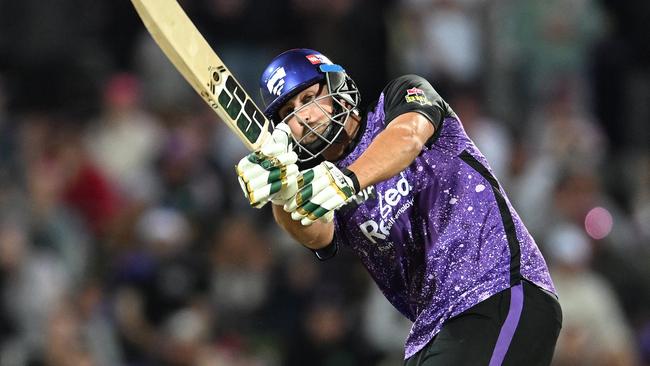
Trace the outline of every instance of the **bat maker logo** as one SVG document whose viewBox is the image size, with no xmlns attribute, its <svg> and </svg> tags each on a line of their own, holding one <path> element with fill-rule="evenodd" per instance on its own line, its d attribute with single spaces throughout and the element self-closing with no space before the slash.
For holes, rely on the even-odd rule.
<svg viewBox="0 0 650 366">
<path fill-rule="evenodd" d="M 424 93 L 424 91 L 416 87 L 412 87 L 414 88 L 407 89 L 406 92 L 407 92 L 405 98 L 407 103 L 418 103 L 422 105 L 431 105 L 433 104 L 429 101 Z"/>
<path fill-rule="evenodd" d="M 270 93 L 278 96 L 281 94 L 283 86 L 284 86 L 285 82 L 284 78 L 286 77 L 286 73 L 284 67 L 279 67 L 278 69 L 274 70 L 266 84 L 267 87 Z"/>
<path fill-rule="evenodd" d="M 216 94 L 216 89 L 217 85 L 221 83 L 222 79 L 221 74 L 226 72 L 226 68 L 222 65 L 218 65 L 220 66 L 210 66 L 208 67 L 208 71 L 211 76 L 207 84 L 207 86 L 212 94 Z"/>
</svg>

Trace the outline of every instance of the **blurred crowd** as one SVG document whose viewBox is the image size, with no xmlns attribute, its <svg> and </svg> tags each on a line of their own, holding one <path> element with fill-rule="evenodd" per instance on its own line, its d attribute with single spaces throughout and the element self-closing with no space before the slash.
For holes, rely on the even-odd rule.
<svg viewBox="0 0 650 366">
<path fill-rule="evenodd" d="M 298 365 L 399 365 L 410 324 L 387 303 L 358 261 L 343 249 L 336 258 L 322 263 L 275 227 L 269 209 L 251 209 L 241 194 L 233 166 L 247 152 L 173 68 L 147 34 L 128 1 L 34 0 L 0 0 L 0 366 Z M 390 79 L 406 72 L 426 76 L 460 117 L 467 131 L 487 157 L 546 257 L 563 306 L 564 322 L 553 365 L 650 365 L 650 2 L 626 0 L 381 0 L 183 0 L 181 4 L 231 70 L 257 101 L 257 78 L 272 56 L 293 46 L 318 49 L 343 66 L 360 86 L 364 106 L 370 103 Z"/>
</svg>

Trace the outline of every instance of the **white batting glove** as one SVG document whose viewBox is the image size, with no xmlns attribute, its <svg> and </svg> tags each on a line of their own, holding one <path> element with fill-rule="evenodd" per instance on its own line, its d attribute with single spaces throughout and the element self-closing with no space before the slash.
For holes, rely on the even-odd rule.
<svg viewBox="0 0 650 366">
<path fill-rule="evenodd" d="M 284 211 L 290 212 L 293 220 L 300 221 L 302 225 L 309 226 L 318 219 L 328 222 L 332 220 L 334 211 L 347 203 L 359 190 L 359 184 L 355 174 L 345 168 L 342 172 L 332 163 L 326 161 L 313 168 L 303 171 L 298 178 L 298 186 L 299 190 L 294 197 L 284 205 Z"/>
<path fill-rule="evenodd" d="M 280 205 L 285 203 L 294 196 L 298 189 L 297 180 L 299 170 L 296 164 L 297 154 L 292 150 L 290 129 L 288 125 L 280 123 L 275 128 L 271 136 L 258 151 L 252 153 L 240 160 L 236 167 L 239 182 L 245 196 L 253 207 L 260 208 L 270 201 Z"/>
</svg>

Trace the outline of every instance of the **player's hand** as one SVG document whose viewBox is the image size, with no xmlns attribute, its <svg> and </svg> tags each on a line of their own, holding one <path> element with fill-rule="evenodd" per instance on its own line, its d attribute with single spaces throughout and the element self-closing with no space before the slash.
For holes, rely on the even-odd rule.
<svg viewBox="0 0 650 366">
<path fill-rule="evenodd" d="M 298 189 L 297 180 L 300 171 L 296 165 L 297 157 L 291 146 L 291 133 L 288 125 L 280 123 L 275 128 L 271 136 L 258 151 L 252 153 L 240 160 L 236 167 L 239 182 L 245 196 L 253 207 L 260 208 L 270 201 L 280 205 L 285 203 L 294 196 Z"/>
<path fill-rule="evenodd" d="M 299 190 L 293 198 L 284 205 L 284 210 L 290 212 L 293 220 L 300 221 L 302 225 L 307 226 L 320 219 L 327 222 L 332 220 L 334 211 L 348 202 L 359 190 L 359 184 L 355 174 L 345 168 L 345 173 L 337 168 L 334 164 L 326 161 L 313 168 L 306 170 L 300 173 L 298 180 L 298 186 Z"/>
</svg>

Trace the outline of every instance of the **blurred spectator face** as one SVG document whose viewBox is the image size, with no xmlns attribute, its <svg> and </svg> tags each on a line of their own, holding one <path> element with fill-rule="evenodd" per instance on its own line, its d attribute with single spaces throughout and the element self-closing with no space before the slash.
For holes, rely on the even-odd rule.
<svg viewBox="0 0 650 366">
<path fill-rule="evenodd" d="M 46 351 L 46 355 L 47 363 L 52 365 L 71 366 L 91 366 L 96 365 L 90 354 L 86 351 L 82 340 L 83 338 L 81 329 L 82 325 L 70 304 L 64 302 L 50 314 L 49 326 L 47 330 Z"/>
<path fill-rule="evenodd" d="M 237 268 L 248 271 L 257 272 L 263 272 L 269 269 L 271 262 L 271 255 L 266 248 L 267 246 L 258 233 L 251 229 L 255 225 L 246 218 L 240 217 L 234 218 L 225 222 L 216 239 L 217 240 L 214 255 L 214 260 L 216 265 L 228 268 Z"/>
<path fill-rule="evenodd" d="M 172 209 L 157 207 L 159 208 L 153 208 L 145 212 L 138 221 L 137 230 L 140 238 L 151 251 L 158 256 L 165 257 L 173 255 L 184 249 L 189 243 L 191 236 L 191 228 L 187 219 L 178 211 Z"/>
<path fill-rule="evenodd" d="M 226 18 L 237 18 L 243 14 L 249 1 L 247 0 L 210 0 L 210 8 L 213 14 L 219 17 Z"/>
<path fill-rule="evenodd" d="M 544 106 L 544 116 L 540 126 L 544 131 L 539 141 L 544 149 L 552 155 L 553 159 L 563 164 L 570 164 L 578 168 L 595 167 L 602 158 L 607 149 L 607 141 L 606 137 L 592 119 L 578 107 L 579 101 L 573 92 L 570 83 L 557 83 L 548 93 L 547 100 Z"/>
<path fill-rule="evenodd" d="M 454 98 L 450 103 L 453 107 L 454 111 L 457 113 L 465 127 L 471 129 L 470 125 L 478 118 L 479 118 L 481 113 L 480 109 L 480 105 L 479 101 L 477 97 L 468 93 L 464 93 Z"/>
<path fill-rule="evenodd" d="M 104 91 L 104 102 L 107 108 L 114 111 L 123 111 L 133 109 L 139 103 L 140 95 L 140 87 L 139 82 L 135 76 L 127 73 L 121 73 L 113 76 L 108 82 Z"/>
<path fill-rule="evenodd" d="M 89 283 L 80 291 L 78 300 L 79 312 L 80 316 L 85 319 L 89 319 L 93 313 L 96 309 L 101 303 L 103 295 L 102 290 L 99 283 L 92 282 Z"/>
<path fill-rule="evenodd" d="M 213 267 L 213 282 L 212 291 L 213 299 L 217 305 L 228 311 L 248 313 L 257 309 L 265 303 L 269 292 L 272 257 L 267 248 L 268 246 L 261 237 L 259 233 L 254 230 L 254 224 L 244 217 L 236 217 L 226 221 L 218 231 L 212 259 Z"/>
<path fill-rule="evenodd" d="M 595 206 L 599 190 L 597 177 L 589 172 L 576 172 L 571 174 L 565 180 L 558 185 L 555 195 L 555 203 L 559 210 L 569 219 L 576 223 L 582 223 L 587 212 Z"/>
<path fill-rule="evenodd" d="M 11 272 L 17 269 L 24 258 L 26 253 L 26 234 L 20 226 L 13 224 L 6 223 L 4 224 L 0 224 L 0 271 L 5 272 Z"/>
<path fill-rule="evenodd" d="M 356 0 L 328 0 L 323 2 L 329 5 L 333 12 L 336 17 L 342 17 L 348 14 L 354 7 Z"/>
<path fill-rule="evenodd" d="M 316 344 L 332 344 L 342 340 L 345 334 L 346 330 L 345 318 L 341 310 L 338 306 L 331 304 L 318 304 L 311 309 L 306 319 L 306 326 L 310 337 Z"/>
<path fill-rule="evenodd" d="M 206 310 L 200 307 L 189 307 L 178 311 L 169 318 L 164 326 L 169 343 L 165 352 L 164 350 L 165 358 L 173 364 L 184 365 L 194 365 L 199 358 L 203 343 L 208 341 L 210 320 Z"/>
<path fill-rule="evenodd" d="M 592 255 L 592 249 L 588 238 L 582 230 L 578 226 L 569 224 L 556 226 L 549 235 L 545 246 L 547 250 L 551 261 L 557 268 L 572 271 L 579 270 L 588 266 L 590 260 Z"/>
<path fill-rule="evenodd" d="M 287 274 L 287 280 L 291 289 L 298 292 L 307 292 L 314 289 L 317 285 L 319 274 L 318 264 L 310 256 L 302 255 L 295 255 L 294 258 L 291 258 L 286 268 Z"/>
<path fill-rule="evenodd" d="M 46 213 L 60 202 L 64 188 L 65 189 L 66 175 L 58 161 L 44 157 L 28 165 L 27 178 L 28 191 L 34 212 Z"/>
<path fill-rule="evenodd" d="M 164 149 L 162 159 L 162 172 L 167 182 L 173 185 L 185 183 L 193 172 L 194 168 L 202 162 L 207 154 L 210 134 L 205 131 L 201 120 L 193 118 L 188 118 L 180 121 L 179 125 L 174 128 L 170 137 Z"/>
</svg>

